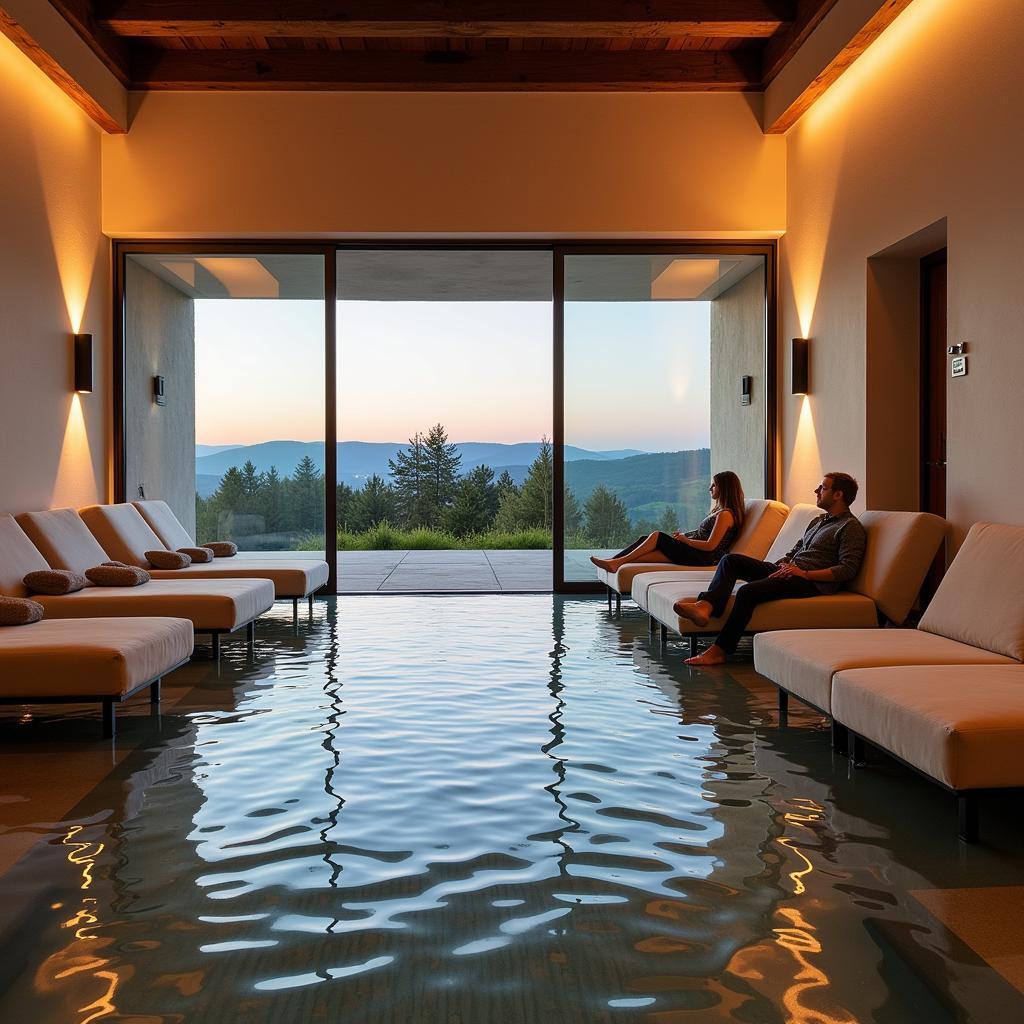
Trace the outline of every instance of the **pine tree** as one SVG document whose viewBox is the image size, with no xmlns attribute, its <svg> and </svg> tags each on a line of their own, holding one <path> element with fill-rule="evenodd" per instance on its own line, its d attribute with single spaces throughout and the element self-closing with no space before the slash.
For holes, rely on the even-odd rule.
<svg viewBox="0 0 1024 1024">
<path fill-rule="evenodd" d="M 362 489 L 354 494 L 350 505 L 349 528 L 355 532 L 361 532 L 372 528 L 385 521 L 394 521 L 396 517 L 396 505 L 394 492 L 380 476 L 373 474 L 365 483 Z"/>
<path fill-rule="evenodd" d="M 428 482 L 426 492 L 429 510 L 428 526 L 437 526 L 445 512 L 453 503 L 458 482 L 461 459 L 455 444 L 449 444 L 447 434 L 442 424 L 436 423 L 427 433 L 424 439 L 424 445 L 426 453 Z"/>
<path fill-rule="evenodd" d="M 581 530 L 583 523 L 583 515 L 577 498 L 572 490 L 567 485 L 564 489 L 563 514 L 563 535 L 568 538 L 574 536 Z"/>
<path fill-rule="evenodd" d="M 665 533 L 671 534 L 679 530 L 678 512 L 673 506 L 666 506 L 658 524 L 658 529 Z"/>
<path fill-rule="evenodd" d="M 629 539 L 630 525 L 626 507 L 623 502 L 600 483 L 593 491 L 585 504 L 586 534 L 591 544 L 603 548 L 620 546 Z"/>
<path fill-rule="evenodd" d="M 552 526 L 553 500 L 553 461 L 551 444 L 545 435 L 542 439 L 538 454 L 530 467 L 519 496 L 519 513 L 523 527 L 540 527 L 549 531 Z"/>
<path fill-rule="evenodd" d="M 497 492 L 497 496 L 500 500 L 501 495 L 510 491 L 517 493 L 518 495 L 519 489 L 507 469 L 502 471 L 495 484 Z"/>
<path fill-rule="evenodd" d="M 251 460 L 247 460 L 243 466 L 241 472 L 243 493 L 246 498 L 251 499 L 255 498 L 259 491 L 262 483 L 262 476 L 256 469 L 255 465 Z M 251 511 L 254 502 L 248 501 L 246 511 Z"/>
<path fill-rule="evenodd" d="M 347 529 L 351 516 L 352 505 L 355 492 L 352 487 L 342 482 L 336 485 L 336 529 Z"/>
<path fill-rule="evenodd" d="M 267 532 L 278 532 L 284 530 L 284 498 L 282 481 L 274 465 L 263 475 L 261 486 L 258 495 L 257 506 L 264 518 Z"/>
<path fill-rule="evenodd" d="M 303 531 L 317 533 L 324 531 L 324 494 L 323 477 L 311 457 L 307 455 L 299 463 L 291 480 L 292 504 L 295 514 L 295 528 Z"/>
<path fill-rule="evenodd" d="M 453 505 L 446 511 L 443 521 L 446 528 L 458 537 L 463 537 L 487 530 L 492 524 L 497 511 L 498 497 L 497 487 L 493 484 L 494 472 L 489 466 L 482 465 L 475 468 L 458 482 Z"/>
<path fill-rule="evenodd" d="M 423 436 L 418 432 L 409 440 L 408 447 L 397 452 L 394 460 L 389 459 L 389 467 L 400 525 L 407 528 L 428 525 L 429 519 L 427 503 L 428 471 L 427 455 Z"/>
</svg>

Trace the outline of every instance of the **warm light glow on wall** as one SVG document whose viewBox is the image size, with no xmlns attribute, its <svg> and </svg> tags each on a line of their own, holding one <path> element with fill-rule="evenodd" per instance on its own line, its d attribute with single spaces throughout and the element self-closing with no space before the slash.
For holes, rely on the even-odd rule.
<svg viewBox="0 0 1024 1024">
<path fill-rule="evenodd" d="M 856 98 L 861 90 L 874 86 L 887 89 L 892 87 L 892 76 L 910 48 L 926 48 L 931 44 L 923 37 L 929 33 L 936 35 L 948 33 L 949 28 L 941 23 L 943 15 L 956 12 L 960 5 L 957 0 L 913 0 L 894 20 L 807 112 L 801 122 L 814 130 L 843 113 L 843 108 Z"/>
<path fill-rule="evenodd" d="M 813 399 L 809 396 L 805 396 L 800 399 L 801 405 L 799 418 L 794 438 L 793 450 L 789 462 L 788 474 L 784 486 L 784 500 L 791 504 L 813 501 L 812 487 L 817 483 L 821 470 L 821 458 L 812 406 Z"/>
<path fill-rule="evenodd" d="M 104 482 L 96 479 L 91 448 L 80 396 L 76 393 L 71 396 L 67 422 L 50 507 L 79 506 L 94 500 L 93 496 L 104 492 Z"/>
<path fill-rule="evenodd" d="M 31 134 L 36 157 L 37 179 L 45 204 L 54 254 L 68 315 L 68 328 L 75 334 L 81 330 L 96 263 L 99 225 L 87 215 L 80 198 L 81 182 L 68 174 L 68 168 L 77 165 L 76 157 L 89 145 L 95 146 L 98 158 L 100 131 L 71 99 L 5 37 L 0 36 L 0 55 L 5 79 L 17 89 L 25 113 L 24 130 Z M 14 125 L 14 132 L 23 126 Z"/>
</svg>

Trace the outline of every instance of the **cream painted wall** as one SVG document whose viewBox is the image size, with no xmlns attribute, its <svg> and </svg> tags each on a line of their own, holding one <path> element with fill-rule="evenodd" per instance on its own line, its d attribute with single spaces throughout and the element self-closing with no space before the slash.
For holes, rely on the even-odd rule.
<svg viewBox="0 0 1024 1024">
<path fill-rule="evenodd" d="M 103 140 L 103 229 L 112 236 L 282 236 L 458 235 L 766 237 L 785 228 L 785 140 L 760 134 L 760 96 L 729 94 L 157 93 L 132 97 L 138 105 L 129 134 Z"/>
<path fill-rule="evenodd" d="M 0 164 L 4 184 L 0 196 L 0 432 L 0 512 L 15 512 L 57 506 L 78 506 L 108 498 L 110 332 L 109 327 L 109 245 L 100 230 L 100 132 L 87 117 L 6 38 L 0 37 Z M 94 337 L 94 393 L 73 395 L 72 331 L 91 332 Z"/>
<path fill-rule="evenodd" d="M 787 338 L 801 334 L 811 338 L 811 395 L 805 399 L 781 394 L 782 500 L 805 500 L 820 471 L 842 468 L 863 476 L 866 469 L 866 300 L 868 258 L 941 218 L 948 218 L 949 340 L 969 342 L 969 376 L 948 382 L 948 517 L 959 535 L 977 519 L 1024 523 L 1024 489 L 1016 485 L 1024 459 L 1024 439 L 1019 409 L 1024 382 L 1024 302 L 1020 248 L 1024 219 L 1020 179 L 1024 156 L 1021 110 L 1024 99 L 1024 7 L 1019 0 L 916 0 L 788 135 L 788 232 L 781 247 L 781 380 L 789 381 Z"/>
</svg>

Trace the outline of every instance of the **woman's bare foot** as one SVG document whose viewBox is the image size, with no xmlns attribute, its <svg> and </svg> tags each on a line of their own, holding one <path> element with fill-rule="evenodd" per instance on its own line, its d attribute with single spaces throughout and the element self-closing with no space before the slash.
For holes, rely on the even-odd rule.
<svg viewBox="0 0 1024 1024">
<path fill-rule="evenodd" d="M 700 655 L 686 659 L 683 664 L 694 666 L 715 666 L 724 664 L 727 659 L 725 652 L 718 645 L 713 645 Z"/>
<path fill-rule="evenodd" d="M 604 571 L 613 571 L 612 569 L 614 560 L 601 558 L 594 556 L 590 556 L 590 559 L 593 564 Z"/>
<path fill-rule="evenodd" d="M 674 603 L 673 610 L 678 616 L 687 620 L 700 627 L 706 626 L 709 622 L 712 609 L 710 603 L 706 601 L 685 601 L 681 600 Z"/>
</svg>

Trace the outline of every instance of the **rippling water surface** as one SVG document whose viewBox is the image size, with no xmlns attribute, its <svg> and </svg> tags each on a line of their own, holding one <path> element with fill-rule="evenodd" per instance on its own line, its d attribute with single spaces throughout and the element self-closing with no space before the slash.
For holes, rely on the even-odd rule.
<svg viewBox="0 0 1024 1024">
<path fill-rule="evenodd" d="M 0 1020 L 7 1022 L 121 1021 L 600 1022 L 1008 1020 L 1018 994 L 930 916 L 911 892 L 945 886 L 1022 883 L 1021 858 L 957 845 L 949 798 L 897 768 L 851 774 L 831 753 L 822 721 L 799 712 L 786 732 L 776 729 L 770 694 L 747 672 L 696 674 L 648 640 L 643 616 L 609 619 L 602 602 L 537 596 L 348 598 L 323 602 L 294 637 L 284 612 L 261 627 L 260 655 L 249 664 L 242 646 L 226 646 L 221 674 L 197 661 L 173 678 L 192 687 L 161 719 L 124 717 L 120 737 L 139 746 L 64 822 L 37 824 L 42 840 L 0 883 L 8 923 L 0 934 Z M 84 735 L 96 722 L 85 718 L 73 724 Z"/>
</svg>

